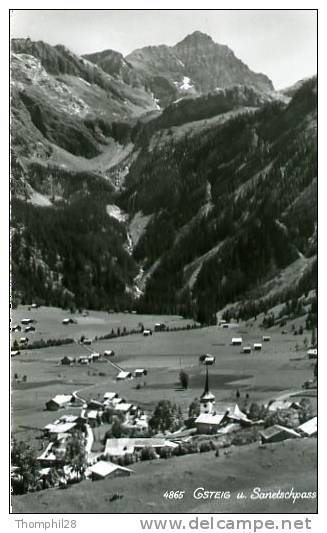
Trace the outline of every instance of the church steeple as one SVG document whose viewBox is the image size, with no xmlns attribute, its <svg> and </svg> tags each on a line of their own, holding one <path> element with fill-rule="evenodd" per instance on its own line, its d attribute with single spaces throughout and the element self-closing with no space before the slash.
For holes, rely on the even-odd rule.
<svg viewBox="0 0 327 533">
<path fill-rule="evenodd" d="M 206 378 L 205 383 L 204 394 L 207 394 L 209 391 L 209 380 L 208 367 L 206 364 Z"/>
<path fill-rule="evenodd" d="M 210 392 L 209 387 L 209 381 L 208 366 L 206 366 L 206 375 L 204 391 L 200 398 L 201 410 L 202 413 L 212 413 L 213 409 L 213 406 L 215 402 L 215 396 Z"/>
</svg>

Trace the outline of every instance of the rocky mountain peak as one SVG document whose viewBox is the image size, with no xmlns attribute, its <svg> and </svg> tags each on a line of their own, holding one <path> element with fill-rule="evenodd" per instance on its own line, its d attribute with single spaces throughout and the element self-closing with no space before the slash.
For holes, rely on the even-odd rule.
<svg viewBox="0 0 327 533">
<path fill-rule="evenodd" d="M 175 47 L 195 45 L 197 46 L 202 45 L 215 44 L 211 36 L 208 35 L 198 30 L 188 35 L 181 41 L 175 45 Z"/>
</svg>

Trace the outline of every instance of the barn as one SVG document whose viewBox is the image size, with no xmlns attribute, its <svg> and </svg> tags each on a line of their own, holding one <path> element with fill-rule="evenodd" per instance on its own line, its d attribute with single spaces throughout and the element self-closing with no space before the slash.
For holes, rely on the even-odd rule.
<svg viewBox="0 0 327 533">
<path fill-rule="evenodd" d="M 86 472 L 87 477 L 89 477 L 93 480 L 99 480 L 104 479 L 108 477 L 126 476 L 130 476 L 133 472 L 131 469 L 117 465 L 108 461 L 99 461 L 88 468 Z"/>
<path fill-rule="evenodd" d="M 242 353 L 247 354 L 251 353 L 252 349 L 251 350 L 251 346 L 244 346 L 242 352 Z"/>
<path fill-rule="evenodd" d="M 261 351 L 262 349 L 262 344 L 260 343 L 254 343 L 253 347 L 255 351 Z"/>
<path fill-rule="evenodd" d="M 117 381 L 121 381 L 127 379 L 132 379 L 132 375 L 131 372 L 121 370 L 118 374 L 116 378 Z"/>
<path fill-rule="evenodd" d="M 279 442 L 288 439 L 292 438 L 296 438 L 300 436 L 299 433 L 292 429 L 277 424 L 261 431 L 260 432 L 261 439 L 262 443 L 268 443 Z"/>
<path fill-rule="evenodd" d="M 49 410 L 54 411 L 64 407 L 70 403 L 73 399 L 73 395 L 66 395 L 62 394 L 64 395 L 57 395 L 53 398 L 50 400 L 46 402 L 46 409 Z"/>
</svg>

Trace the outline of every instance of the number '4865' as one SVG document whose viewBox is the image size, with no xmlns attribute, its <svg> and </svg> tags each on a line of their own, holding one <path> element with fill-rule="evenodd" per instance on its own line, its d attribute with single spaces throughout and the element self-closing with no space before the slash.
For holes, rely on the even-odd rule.
<svg viewBox="0 0 327 533">
<path fill-rule="evenodd" d="M 185 492 L 180 490 L 175 491 L 171 490 L 173 491 L 165 491 L 164 495 L 162 496 L 166 499 L 183 499 Z"/>
</svg>

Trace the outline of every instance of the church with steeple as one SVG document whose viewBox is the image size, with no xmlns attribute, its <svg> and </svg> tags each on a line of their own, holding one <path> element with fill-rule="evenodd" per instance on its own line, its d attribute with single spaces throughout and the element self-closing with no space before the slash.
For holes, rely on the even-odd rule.
<svg viewBox="0 0 327 533">
<path fill-rule="evenodd" d="M 209 375 L 208 366 L 206 366 L 206 373 L 204 390 L 200 398 L 200 414 L 195 421 L 195 425 L 197 428 L 199 433 L 211 434 L 216 432 L 218 428 L 221 424 L 225 417 L 225 414 L 217 414 L 215 408 L 215 398 L 214 394 L 210 391 L 209 384 Z"/>
<path fill-rule="evenodd" d="M 227 421 L 250 424 L 246 414 L 241 411 L 236 403 L 222 402 L 215 403 L 215 395 L 210 391 L 209 384 L 209 375 L 208 366 L 206 366 L 206 372 L 204 390 L 200 398 L 200 413 L 195 421 L 195 425 L 199 433 L 210 434 L 215 434 L 222 426 L 226 425 Z"/>
<path fill-rule="evenodd" d="M 208 366 L 206 366 L 206 377 L 204 391 L 200 398 L 200 413 L 207 414 L 214 414 L 214 410 L 215 398 L 214 394 L 209 390 L 209 381 Z"/>
</svg>

